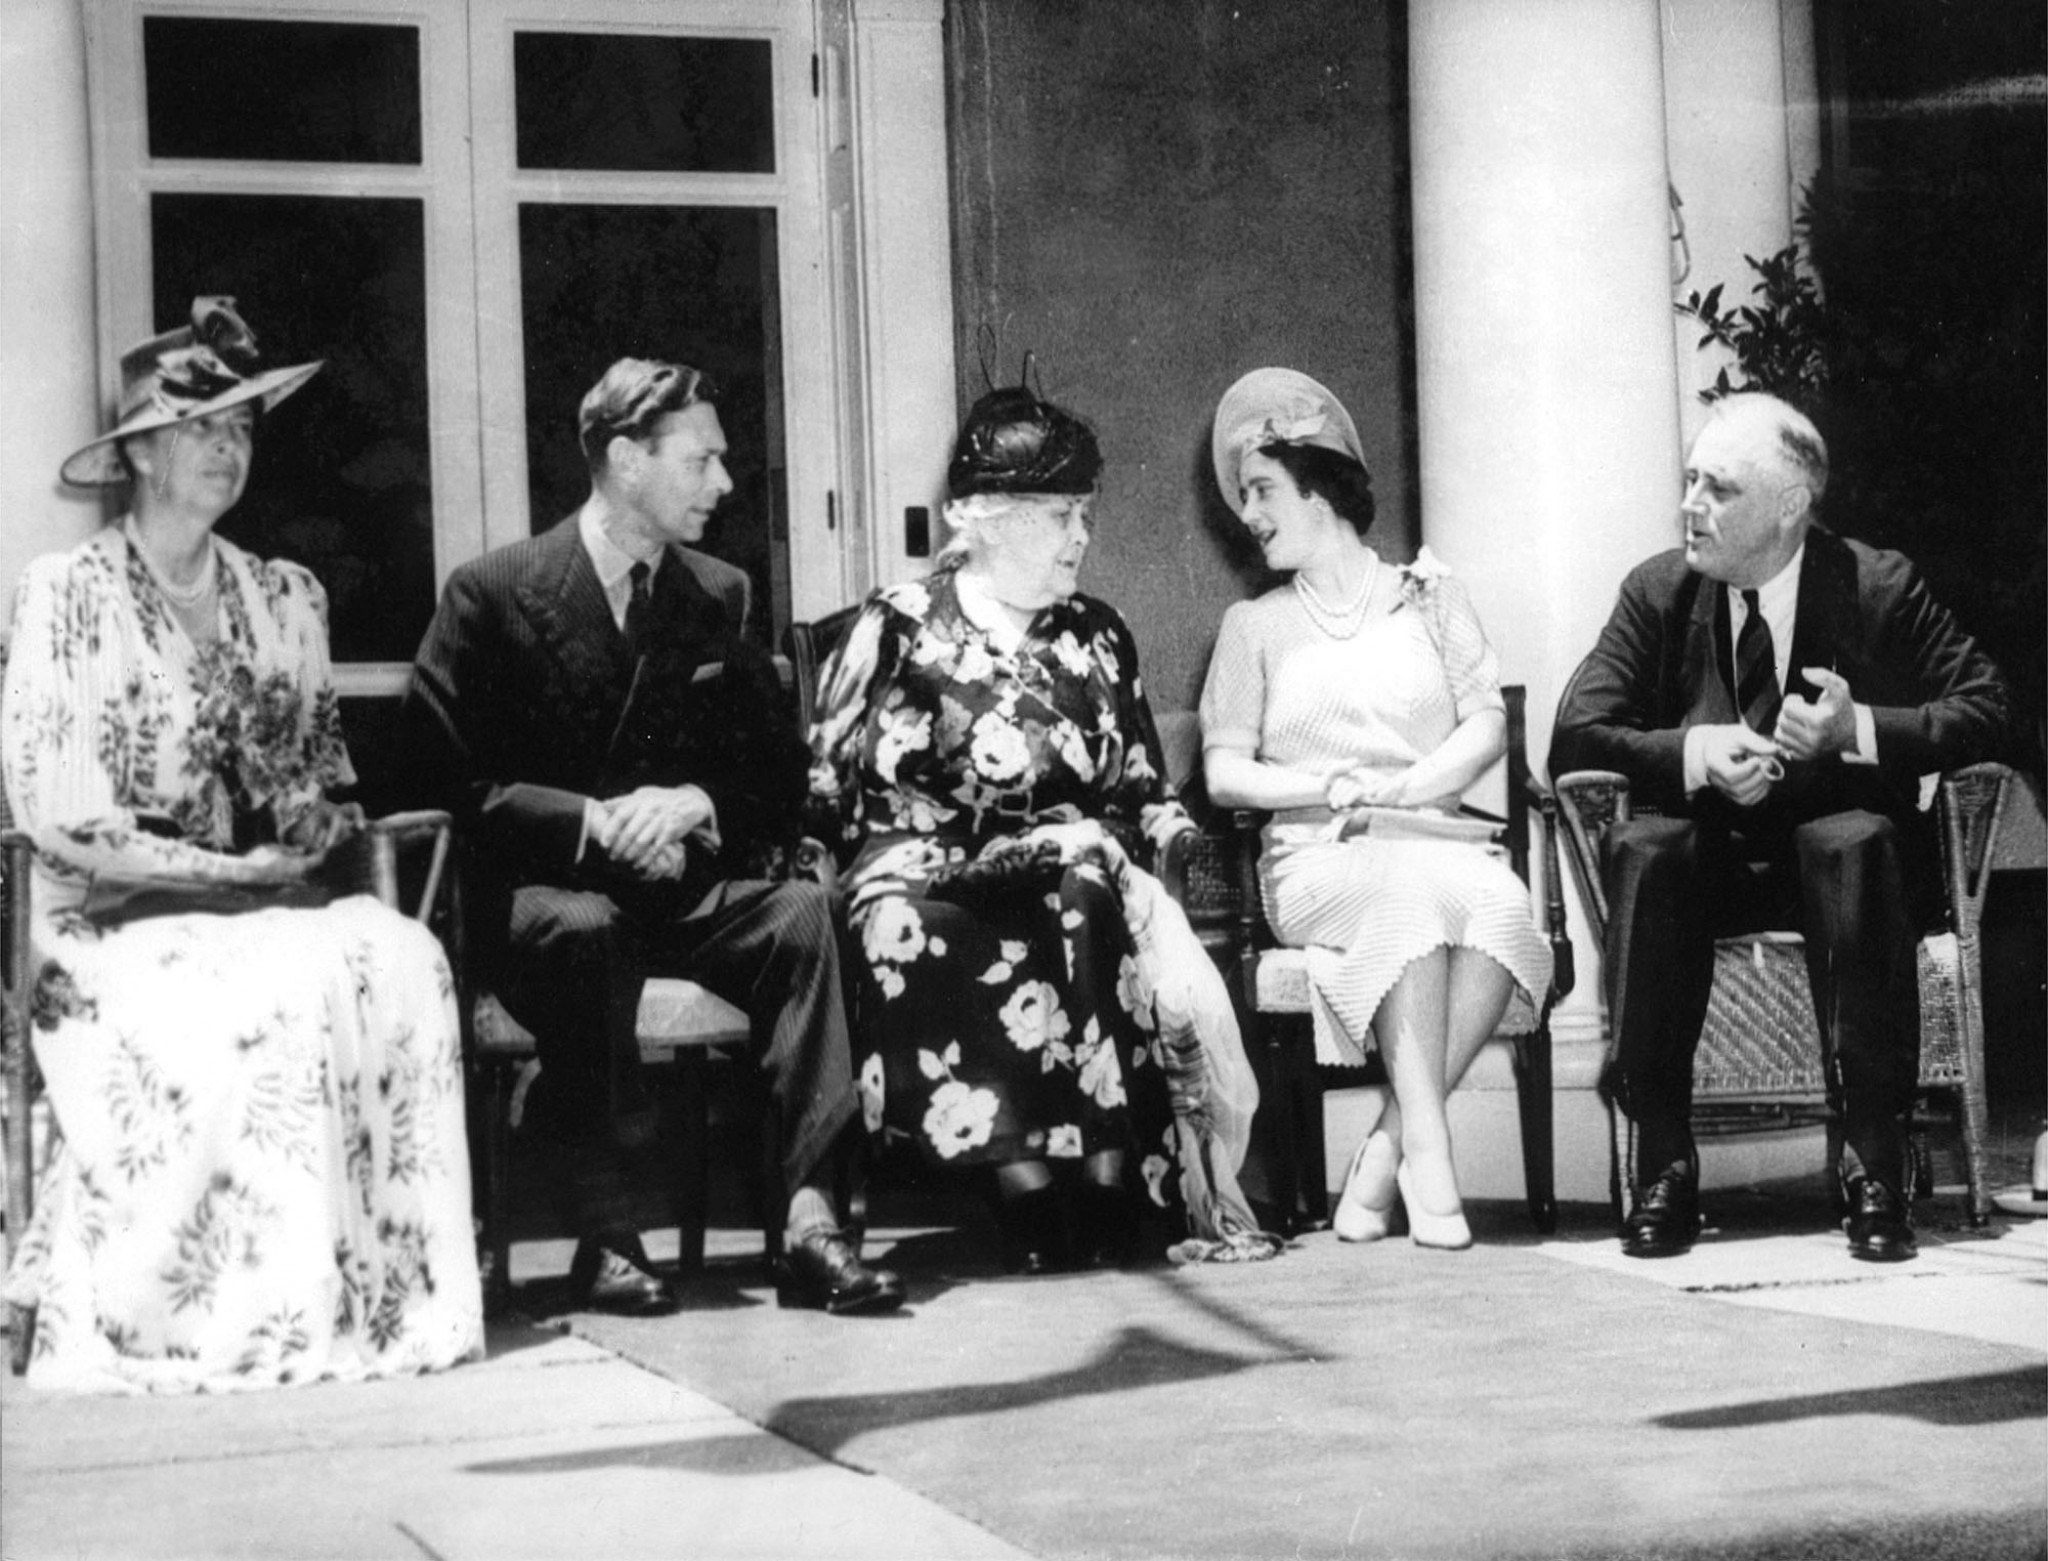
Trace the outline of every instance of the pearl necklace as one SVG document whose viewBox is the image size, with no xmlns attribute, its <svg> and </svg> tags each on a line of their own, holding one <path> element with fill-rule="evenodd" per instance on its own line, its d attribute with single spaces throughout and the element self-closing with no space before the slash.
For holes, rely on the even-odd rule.
<svg viewBox="0 0 2048 1561">
<path fill-rule="evenodd" d="M 1299 571 L 1292 578 L 1298 598 L 1313 623 L 1327 635 L 1338 640 L 1350 640 L 1362 630 L 1379 567 L 1378 553 L 1368 550 L 1368 565 L 1363 583 L 1352 601 L 1340 608 L 1332 608 Z"/>
<path fill-rule="evenodd" d="M 187 586 L 176 586 L 159 570 L 142 545 L 139 536 L 131 529 L 128 534 L 131 545 L 158 589 L 174 607 L 189 612 L 198 608 L 213 593 L 217 579 L 217 554 L 209 536 L 206 561 L 193 581 Z"/>
</svg>

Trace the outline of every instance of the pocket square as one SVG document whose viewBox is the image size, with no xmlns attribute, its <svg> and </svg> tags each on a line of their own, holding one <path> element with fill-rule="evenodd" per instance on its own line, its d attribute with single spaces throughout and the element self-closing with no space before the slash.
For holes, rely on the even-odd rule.
<svg viewBox="0 0 2048 1561">
<path fill-rule="evenodd" d="M 700 664 L 692 673 L 691 680 L 693 684 L 708 680 L 721 675 L 724 669 L 724 664 L 721 660 Z"/>
</svg>

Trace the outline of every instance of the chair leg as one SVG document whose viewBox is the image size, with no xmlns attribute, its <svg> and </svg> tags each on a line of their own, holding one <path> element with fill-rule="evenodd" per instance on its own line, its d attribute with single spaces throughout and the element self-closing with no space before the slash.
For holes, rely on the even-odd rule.
<svg viewBox="0 0 2048 1561">
<path fill-rule="evenodd" d="M 1262 1101 L 1259 1114 L 1269 1132 L 1268 1193 L 1280 1233 L 1291 1236 L 1324 1228 L 1329 1220 L 1329 1198 L 1325 1183 L 1321 1087 L 1314 1057 L 1312 1031 L 1292 1018 L 1261 1016 L 1256 1019 L 1255 1042 L 1252 1051 Z"/>
<path fill-rule="evenodd" d="M 701 1273 L 704 1265 L 708 1204 L 709 1121 L 704 1057 L 699 1049 L 678 1050 L 674 1062 L 683 1141 L 679 1153 L 678 1217 L 679 1229 L 677 1275 L 686 1279 Z"/>
<path fill-rule="evenodd" d="M 509 1257 L 510 1231 L 511 1131 L 509 1117 L 516 1066 L 500 1059 L 485 1063 L 486 1109 L 484 1115 L 485 1144 L 484 1165 L 485 1248 L 487 1255 L 484 1302 L 486 1317 L 502 1314 L 512 1299 Z"/>
<path fill-rule="evenodd" d="M 1326 1140 L 1321 1076 L 1314 1052 L 1313 1031 L 1305 1027 L 1297 1027 L 1293 1038 L 1287 1042 L 1297 1118 L 1299 1150 L 1296 1173 L 1303 1217 L 1302 1230 L 1319 1230 L 1327 1227 L 1332 1216 L 1326 1170 Z"/>
<path fill-rule="evenodd" d="M 25 1375 L 33 1350 L 36 1311 L 34 1307 L 5 1303 L 5 1310 L 10 1343 L 10 1368 L 13 1375 L 19 1377 Z"/>
<path fill-rule="evenodd" d="M 1514 1058 L 1527 1196 L 1532 1220 L 1539 1234 L 1554 1234 L 1558 1223 L 1555 1193 L 1551 1039 L 1546 1019 L 1535 1032 L 1514 1042 Z"/>
</svg>

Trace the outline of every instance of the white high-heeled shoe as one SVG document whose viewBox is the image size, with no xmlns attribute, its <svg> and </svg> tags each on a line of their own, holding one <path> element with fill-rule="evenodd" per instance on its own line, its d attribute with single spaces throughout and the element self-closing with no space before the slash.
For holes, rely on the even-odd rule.
<svg viewBox="0 0 2048 1561">
<path fill-rule="evenodd" d="M 1332 1216 L 1332 1229 L 1342 1242 L 1363 1243 L 1384 1239 L 1390 1232 L 1395 1206 L 1391 1197 L 1385 1208 L 1376 1208 L 1356 1195 L 1367 1154 L 1375 1138 L 1383 1136 L 1375 1130 L 1363 1138 L 1350 1164 L 1337 1206 Z"/>
<path fill-rule="evenodd" d="M 1409 1162 L 1404 1159 L 1398 1166 L 1396 1174 L 1397 1186 L 1407 1213 L 1411 1238 L 1417 1246 L 1448 1250 L 1462 1250 L 1473 1246 L 1473 1238 L 1461 1206 L 1449 1214 L 1432 1213 L 1422 1206 L 1414 1190 Z"/>
</svg>

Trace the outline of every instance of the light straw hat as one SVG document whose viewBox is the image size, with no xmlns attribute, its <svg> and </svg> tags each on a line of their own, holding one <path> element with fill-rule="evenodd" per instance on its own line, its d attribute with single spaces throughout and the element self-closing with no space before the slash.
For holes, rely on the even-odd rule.
<svg viewBox="0 0 2048 1561">
<path fill-rule="evenodd" d="M 1356 427 L 1347 411 L 1330 390 L 1303 373 L 1280 367 L 1264 367 L 1245 374 L 1225 392 L 1217 408 L 1212 428 L 1212 458 L 1221 493 L 1234 513 L 1243 513 L 1239 474 L 1245 454 L 1274 442 L 1321 447 L 1347 455 L 1362 467 L 1366 465 Z"/>
<path fill-rule="evenodd" d="M 124 353 L 120 365 L 122 389 L 115 427 L 71 455 L 60 468 L 61 481 L 76 486 L 102 486 L 128 481 L 132 475 L 117 443 L 130 436 L 210 414 L 256 398 L 266 412 L 297 390 L 324 366 L 322 360 L 263 371 L 259 366 L 254 335 L 234 311 L 232 297 L 202 296 L 193 301 L 191 324 L 147 340 Z"/>
</svg>

